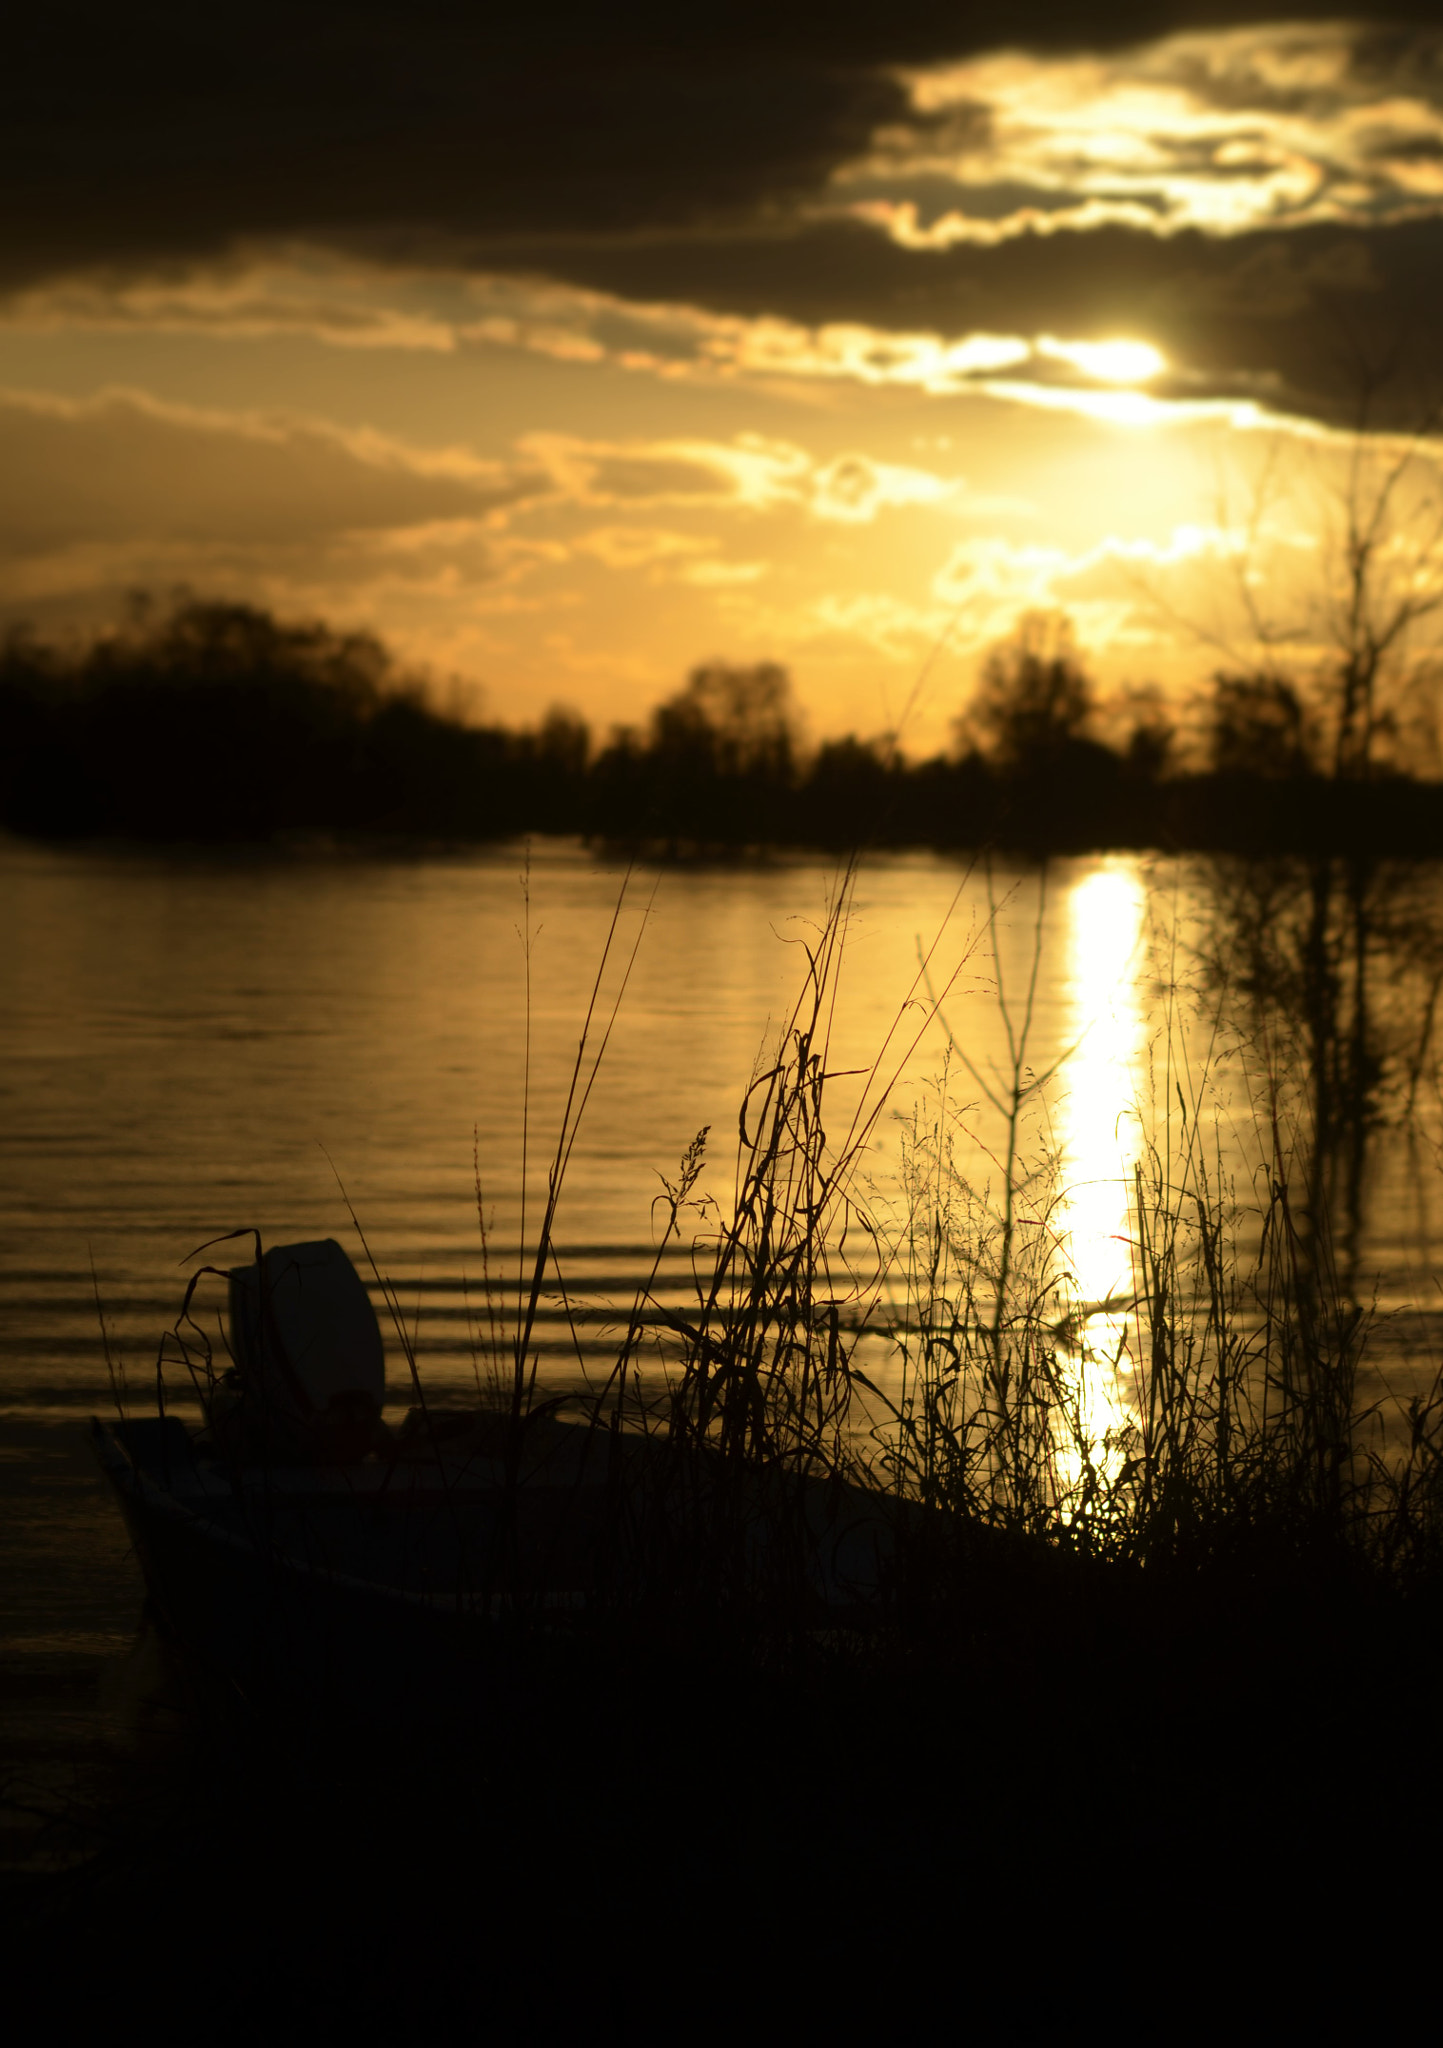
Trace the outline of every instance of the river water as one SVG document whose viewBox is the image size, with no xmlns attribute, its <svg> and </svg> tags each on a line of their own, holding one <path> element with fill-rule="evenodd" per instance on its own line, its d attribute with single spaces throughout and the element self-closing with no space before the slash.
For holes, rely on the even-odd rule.
<svg viewBox="0 0 1443 2048">
<path fill-rule="evenodd" d="M 521 1236 L 532 1229 L 607 931 L 614 929 L 590 1043 L 595 1049 L 621 994 L 569 1169 L 556 1229 L 568 1290 L 586 1310 L 579 1325 L 551 1299 L 540 1325 L 543 1376 L 584 1371 L 651 1254 L 661 1182 L 699 1130 L 711 1127 L 703 1188 L 727 1195 L 742 1092 L 795 997 L 839 873 L 821 860 L 633 872 L 566 842 L 445 857 L 363 860 L 330 853 L 211 858 L 0 846 L 0 1461 L 12 1564 L 0 1602 L 0 1644 L 15 1658 L 99 1654 L 134 1630 L 140 1582 L 84 1450 L 84 1420 L 110 1403 L 97 1303 L 131 1386 L 153 1384 L 156 1344 L 205 1240 L 256 1227 L 268 1242 L 335 1235 L 361 1260 L 352 1211 L 404 1308 L 421 1371 L 435 1390 L 472 1388 L 482 1268 L 477 1175 L 493 1273 L 514 1277 Z M 1100 1303 L 1127 1290 L 1130 1174 L 1163 1104 L 1209 1118 L 1221 1167 L 1245 1197 L 1261 1167 L 1257 1091 L 1188 987 L 1206 884 L 1180 864 L 1121 855 L 1054 863 L 1046 876 L 911 854 L 869 860 L 856 880 L 830 1066 L 865 1070 L 884 1043 L 898 1079 L 863 1172 L 885 1212 L 910 1116 L 932 1116 L 937 1079 L 948 1066 L 962 1167 L 973 1182 L 998 1184 L 1006 1126 L 988 1097 L 1025 1087 L 1024 1141 L 1060 1157 L 1057 1221 L 1083 1294 Z M 1425 1089 L 1411 1131 L 1375 1143 L 1357 1252 L 1361 1283 L 1398 1330 L 1390 1370 L 1416 1379 L 1434 1360 L 1436 1134 Z M 406 1369 L 393 1338 L 388 1362 L 397 1406 L 407 1404 Z M 685 1289 L 686 1260 L 671 1256 L 665 1286 Z M 209 1255 L 226 1265 L 247 1254 L 223 1244 Z"/>
</svg>

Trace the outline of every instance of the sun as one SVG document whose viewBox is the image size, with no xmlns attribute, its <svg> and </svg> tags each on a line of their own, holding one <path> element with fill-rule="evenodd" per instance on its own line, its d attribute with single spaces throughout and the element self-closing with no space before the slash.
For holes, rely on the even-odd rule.
<svg viewBox="0 0 1443 2048">
<path fill-rule="evenodd" d="M 1067 364 L 1072 370 L 1093 381 L 1121 386 L 1129 386 L 1147 382 L 1161 374 L 1169 366 L 1161 351 L 1148 342 L 1125 338 L 1097 340 L 1066 340 L 1050 334 L 1039 336 L 1035 344 L 1037 355 Z"/>
<path fill-rule="evenodd" d="M 1153 344 L 1137 340 L 1117 338 L 1097 341 L 1077 341 L 1054 343 L 1046 351 L 1061 357 L 1082 373 L 1100 382 L 1118 385 L 1134 385 L 1149 381 L 1162 373 L 1167 367 L 1166 359 Z"/>
</svg>

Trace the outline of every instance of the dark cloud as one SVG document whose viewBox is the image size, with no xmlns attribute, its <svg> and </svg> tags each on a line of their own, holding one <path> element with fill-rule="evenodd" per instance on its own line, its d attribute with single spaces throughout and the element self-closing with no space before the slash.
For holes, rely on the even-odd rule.
<svg viewBox="0 0 1443 2048">
<path fill-rule="evenodd" d="M 888 122 L 926 129 L 885 67 L 939 61 L 1007 44 L 1043 51 L 1109 48 L 1183 28 L 1351 16 L 1354 8 L 1308 0 L 1115 1 L 1103 10 L 1076 0 L 1046 0 L 1007 11 L 936 0 L 733 1 L 723 8 L 681 10 L 670 0 L 603 9 L 592 0 L 501 10 L 402 0 L 244 1 L 96 9 L 59 2 L 8 25 L 0 83 L 0 283 L 16 285 L 73 269 L 207 259 L 245 239 L 300 238 L 389 260 L 437 257 L 731 312 L 963 331 L 1148 334 L 1211 389 L 1267 387 L 1322 408 L 1338 400 L 1337 343 L 1412 332 L 1441 311 L 1443 233 L 1428 223 L 1350 236 L 1325 226 L 1222 240 L 1107 230 L 1019 237 L 994 249 L 901 250 L 873 227 L 804 222 L 798 210 Z M 1434 0 L 1406 0 L 1358 45 L 1357 62 L 1383 82 L 1405 75 L 1416 53 L 1408 22 L 1433 23 Z M 985 143 L 987 110 L 952 106 L 944 122 Z M 978 215 L 1004 209 L 1012 194 L 977 195 Z M 1226 102 L 1227 79 L 1208 74 L 1214 101 Z M 1307 91 L 1280 84 L 1280 104 Z"/>
<path fill-rule="evenodd" d="M 726 7 L 686 10 L 661 0 L 605 9 L 588 0 L 511 9 L 377 0 L 220 0 L 220 4 L 85 7 L 60 1 L 8 22 L 0 84 L 0 260 L 11 283 L 79 264 L 213 254 L 239 236 L 292 235 L 387 238 L 394 247 L 431 247 L 499 233 L 617 233 L 756 215 L 816 188 L 834 166 L 857 153 L 877 124 L 904 112 L 902 93 L 883 70 L 1009 43 L 1041 48 L 1110 46 L 1184 26 L 1239 23 L 1259 12 L 1237 0 L 1162 7 L 1121 0 L 1104 9 L 1058 0 L 1008 10 L 911 0 L 879 8 L 867 1 L 730 0 Z M 1267 0 L 1268 20 L 1345 13 L 1315 0 Z M 1394 11 L 1432 18 L 1420 0 Z"/>
<path fill-rule="evenodd" d="M 656 24 L 593 7 L 518 9 L 510 22 L 492 7 L 234 5 L 90 13 L 44 8 L 8 36 L 0 88 L 0 242 L 12 279 L 82 262 L 212 253 L 238 236 L 372 234 L 400 247 L 424 247 L 515 228 L 611 231 L 751 209 L 811 188 L 902 102 L 897 88 L 828 46 L 763 51 L 737 28 L 718 28 L 707 52 L 656 33 Z"/>
</svg>

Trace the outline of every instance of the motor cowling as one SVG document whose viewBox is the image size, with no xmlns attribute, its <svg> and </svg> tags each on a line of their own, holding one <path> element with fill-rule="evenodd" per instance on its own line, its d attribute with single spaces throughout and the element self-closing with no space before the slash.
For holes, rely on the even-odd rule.
<svg viewBox="0 0 1443 2048">
<path fill-rule="evenodd" d="M 385 1431 L 381 1416 L 385 1392 L 384 1347 L 372 1302 L 353 1264 L 335 1239 L 271 1247 L 260 1261 L 230 1269 L 229 1278 L 230 1335 L 236 1374 L 230 1402 L 212 1403 L 212 1428 L 234 1438 L 239 1417 L 245 1453 L 291 1460 L 351 1463 L 384 1444 Z"/>
</svg>

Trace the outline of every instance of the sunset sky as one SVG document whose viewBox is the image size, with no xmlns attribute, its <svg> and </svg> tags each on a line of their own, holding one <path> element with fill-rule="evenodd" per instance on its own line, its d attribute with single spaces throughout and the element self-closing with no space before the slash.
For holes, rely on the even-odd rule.
<svg viewBox="0 0 1443 2048">
<path fill-rule="evenodd" d="M 1066 606 L 1107 685 L 1157 681 L 1181 691 L 1266 628 L 1314 655 L 1365 365 L 1397 360 L 1368 420 L 1382 461 L 1427 417 L 1443 301 L 1443 31 L 1306 15 L 1258 26 L 1240 9 L 901 7 L 862 12 L 743 5 L 690 29 L 665 10 L 535 7 L 507 28 L 482 9 L 375 6 L 41 13 L 8 56 L 0 137 L 0 618 L 54 632 L 115 617 L 133 587 L 254 598 L 284 613 L 380 629 L 406 658 L 475 685 L 470 715 L 526 720 L 560 700 L 599 724 L 637 718 L 702 658 L 785 661 L 813 732 L 896 729 L 914 751 L 941 743 L 986 647 L 1029 605 Z M 1434 469 L 1426 447 L 1399 512 L 1425 521 Z"/>
</svg>

